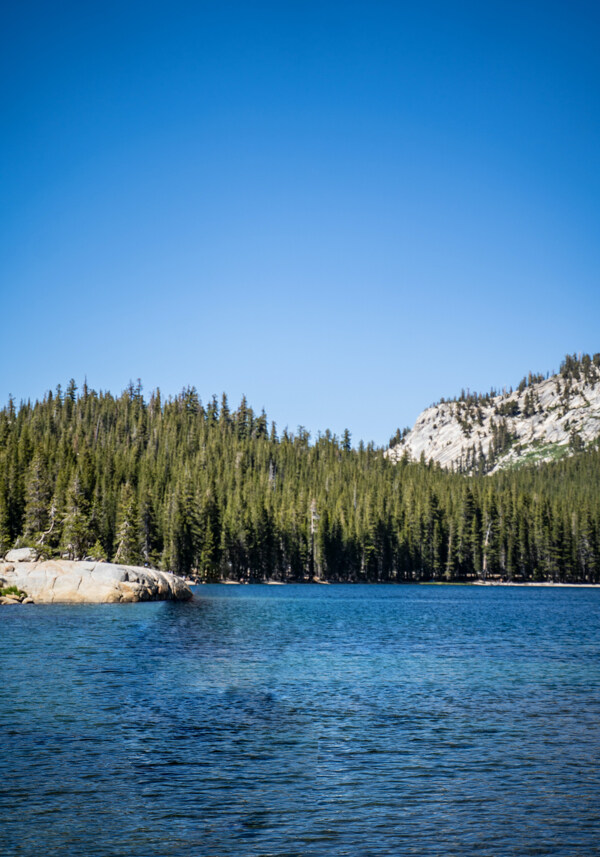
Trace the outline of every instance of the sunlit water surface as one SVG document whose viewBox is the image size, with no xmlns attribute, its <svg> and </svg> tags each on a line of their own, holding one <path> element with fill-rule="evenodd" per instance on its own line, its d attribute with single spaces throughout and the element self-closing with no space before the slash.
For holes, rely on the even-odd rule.
<svg viewBox="0 0 600 857">
<path fill-rule="evenodd" d="M 0 852 L 4 855 L 186 855 L 247 857 L 261 855 L 494 855 L 600 855 L 600 590 L 406 586 L 198 586 L 193 603 L 4 607 L 0 613 L 2 655 L 0 771 Z"/>
</svg>

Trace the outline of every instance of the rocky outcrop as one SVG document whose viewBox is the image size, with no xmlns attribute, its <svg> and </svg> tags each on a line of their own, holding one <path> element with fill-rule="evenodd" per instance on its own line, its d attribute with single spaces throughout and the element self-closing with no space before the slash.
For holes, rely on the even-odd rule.
<svg viewBox="0 0 600 857">
<path fill-rule="evenodd" d="M 35 548 L 25 547 L 26 548 L 12 549 L 6 554 L 5 561 L 9 563 L 26 562 L 36 562 L 39 556 L 39 552 Z"/>
<path fill-rule="evenodd" d="M 187 600 L 192 598 L 192 591 L 182 579 L 170 573 L 146 568 L 91 561 L 50 560 L 46 561 L 6 561 L 0 564 L 0 588 L 14 586 L 23 591 L 37 603 L 119 603 L 158 600 Z M 16 552 L 8 552 L 7 557 Z"/>
<path fill-rule="evenodd" d="M 0 605 L 22 604 L 31 604 L 35 602 L 24 592 L 14 592 L 10 589 L 10 594 L 0 594 Z"/>
<path fill-rule="evenodd" d="M 443 401 L 422 411 L 413 428 L 397 445 L 386 451 L 386 456 L 397 461 L 406 456 L 411 461 L 432 461 L 446 468 L 469 472 L 489 472 L 526 463 L 536 463 L 564 457 L 584 448 L 600 436 L 600 373 L 595 354 L 593 363 L 584 365 L 572 359 L 568 371 L 546 378 L 537 375 L 526 384 L 522 382 L 518 390 L 480 397 L 468 395 L 454 401 Z"/>
</svg>

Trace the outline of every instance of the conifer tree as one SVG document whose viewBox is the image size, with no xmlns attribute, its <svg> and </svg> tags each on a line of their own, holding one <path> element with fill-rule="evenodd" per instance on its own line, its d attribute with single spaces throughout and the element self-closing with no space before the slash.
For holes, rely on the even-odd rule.
<svg viewBox="0 0 600 857">
<path fill-rule="evenodd" d="M 118 509 L 116 533 L 116 549 L 113 561 L 128 565 L 139 565 L 142 560 L 141 536 L 137 500 L 131 484 L 127 483 L 121 487 Z"/>
<path fill-rule="evenodd" d="M 0 471 L 0 556 L 3 556 L 11 547 L 12 541 L 8 508 L 6 482 Z"/>
<path fill-rule="evenodd" d="M 170 523 L 170 554 L 173 570 L 177 573 L 183 575 L 189 574 L 197 565 L 198 551 L 201 531 L 199 519 L 197 499 L 190 476 L 186 476 L 179 484 L 176 489 Z"/>
<path fill-rule="evenodd" d="M 34 456 L 28 469 L 25 493 L 25 507 L 24 536 L 33 537 L 35 542 L 47 528 L 50 508 L 51 487 L 46 463 L 41 453 L 37 452 Z"/>
<path fill-rule="evenodd" d="M 82 559 L 85 555 L 87 549 L 92 542 L 89 524 L 89 504 L 84 492 L 79 474 L 76 472 L 73 477 L 68 488 L 62 534 L 62 550 L 66 552 L 69 559 Z"/>
</svg>

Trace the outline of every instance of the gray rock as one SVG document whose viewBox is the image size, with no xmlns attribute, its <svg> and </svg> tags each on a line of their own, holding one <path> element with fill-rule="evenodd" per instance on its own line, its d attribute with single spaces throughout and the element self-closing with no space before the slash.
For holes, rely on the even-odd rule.
<svg viewBox="0 0 600 857">
<path fill-rule="evenodd" d="M 502 423 L 515 442 L 493 460 L 491 472 L 512 466 L 526 460 L 530 463 L 547 461 L 572 454 L 571 441 L 574 432 L 585 446 L 600 437 L 600 380 L 596 371 L 587 381 L 584 377 L 570 382 L 567 396 L 565 382 L 560 375 L 537 381 L 520 391 L 499 393 L 490 399 L 471 404 L 459 401 L 441 402 L 426 409 L 419 415 L 412 430 L 396 445 L 384 454 L 393 461 L 400 461 L 405 454 L 409 460 L 419 461 L 422 455 L 426 461 L 433 461 L 448 469 L 464 469 L 474 450 L 477 457 L 480 449 L 487 458 L 492 457 L 495 432 Z M 528 413 L 526 398 L 534 399 L 535 413 Z"/>
<path fill-rule="evenodd" d="M 37 603 L 117 603 L 156 600 L 187 600 L 192 598 L 192 592 L 183 580 L 170 573 L 153 569 L 89 561 L 76 562 L 61 559 L 41 562 L 19 562 L 12 567 L 0 563 L 0 573 L 6 580 L 8 585 L 13 585 L 24 591 Z"/>
<path fill-rule="evenodd" d="M 34 562 L 38 559 L 39 553 L 35 548 L 27 547 L 25 548 L 15 549 L 11 550 L 6 554 L 5 561 L 13 563 L 24 562 Z"/>
</svg>

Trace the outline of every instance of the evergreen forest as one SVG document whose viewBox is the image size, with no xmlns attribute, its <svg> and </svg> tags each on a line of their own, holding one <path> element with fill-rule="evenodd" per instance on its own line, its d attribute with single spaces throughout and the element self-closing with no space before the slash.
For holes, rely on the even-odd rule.
<svg viewBox="0 0 600 857">
<path fill-rule="evenodd" d="M 165 400 L 157 390 L 145 401 L 140 383 L 131 385 L 118 397 L 71 383 L 34 403 L 10 401 L 0 413 L 0 556 L 13 546 L 37 546 L 42 556 L 103 559 L 134 565 L 147 564 L 204 580 L 285 581 L 465 581 L 483 577 L 600 583 L 600 450 L 597 445 L 557 462 L 484 476 L 453 473 L 427 463 L 391 462 L 373 444 L 352 447 L 349 431 L 338 437 L 327 431 L 312 440 L 305 428 L 279 433 L 264 412 L 255 413 L 245 399 L 232 411 L 225 395 L 204 405 L 193 387 Z"/>
</svg>

